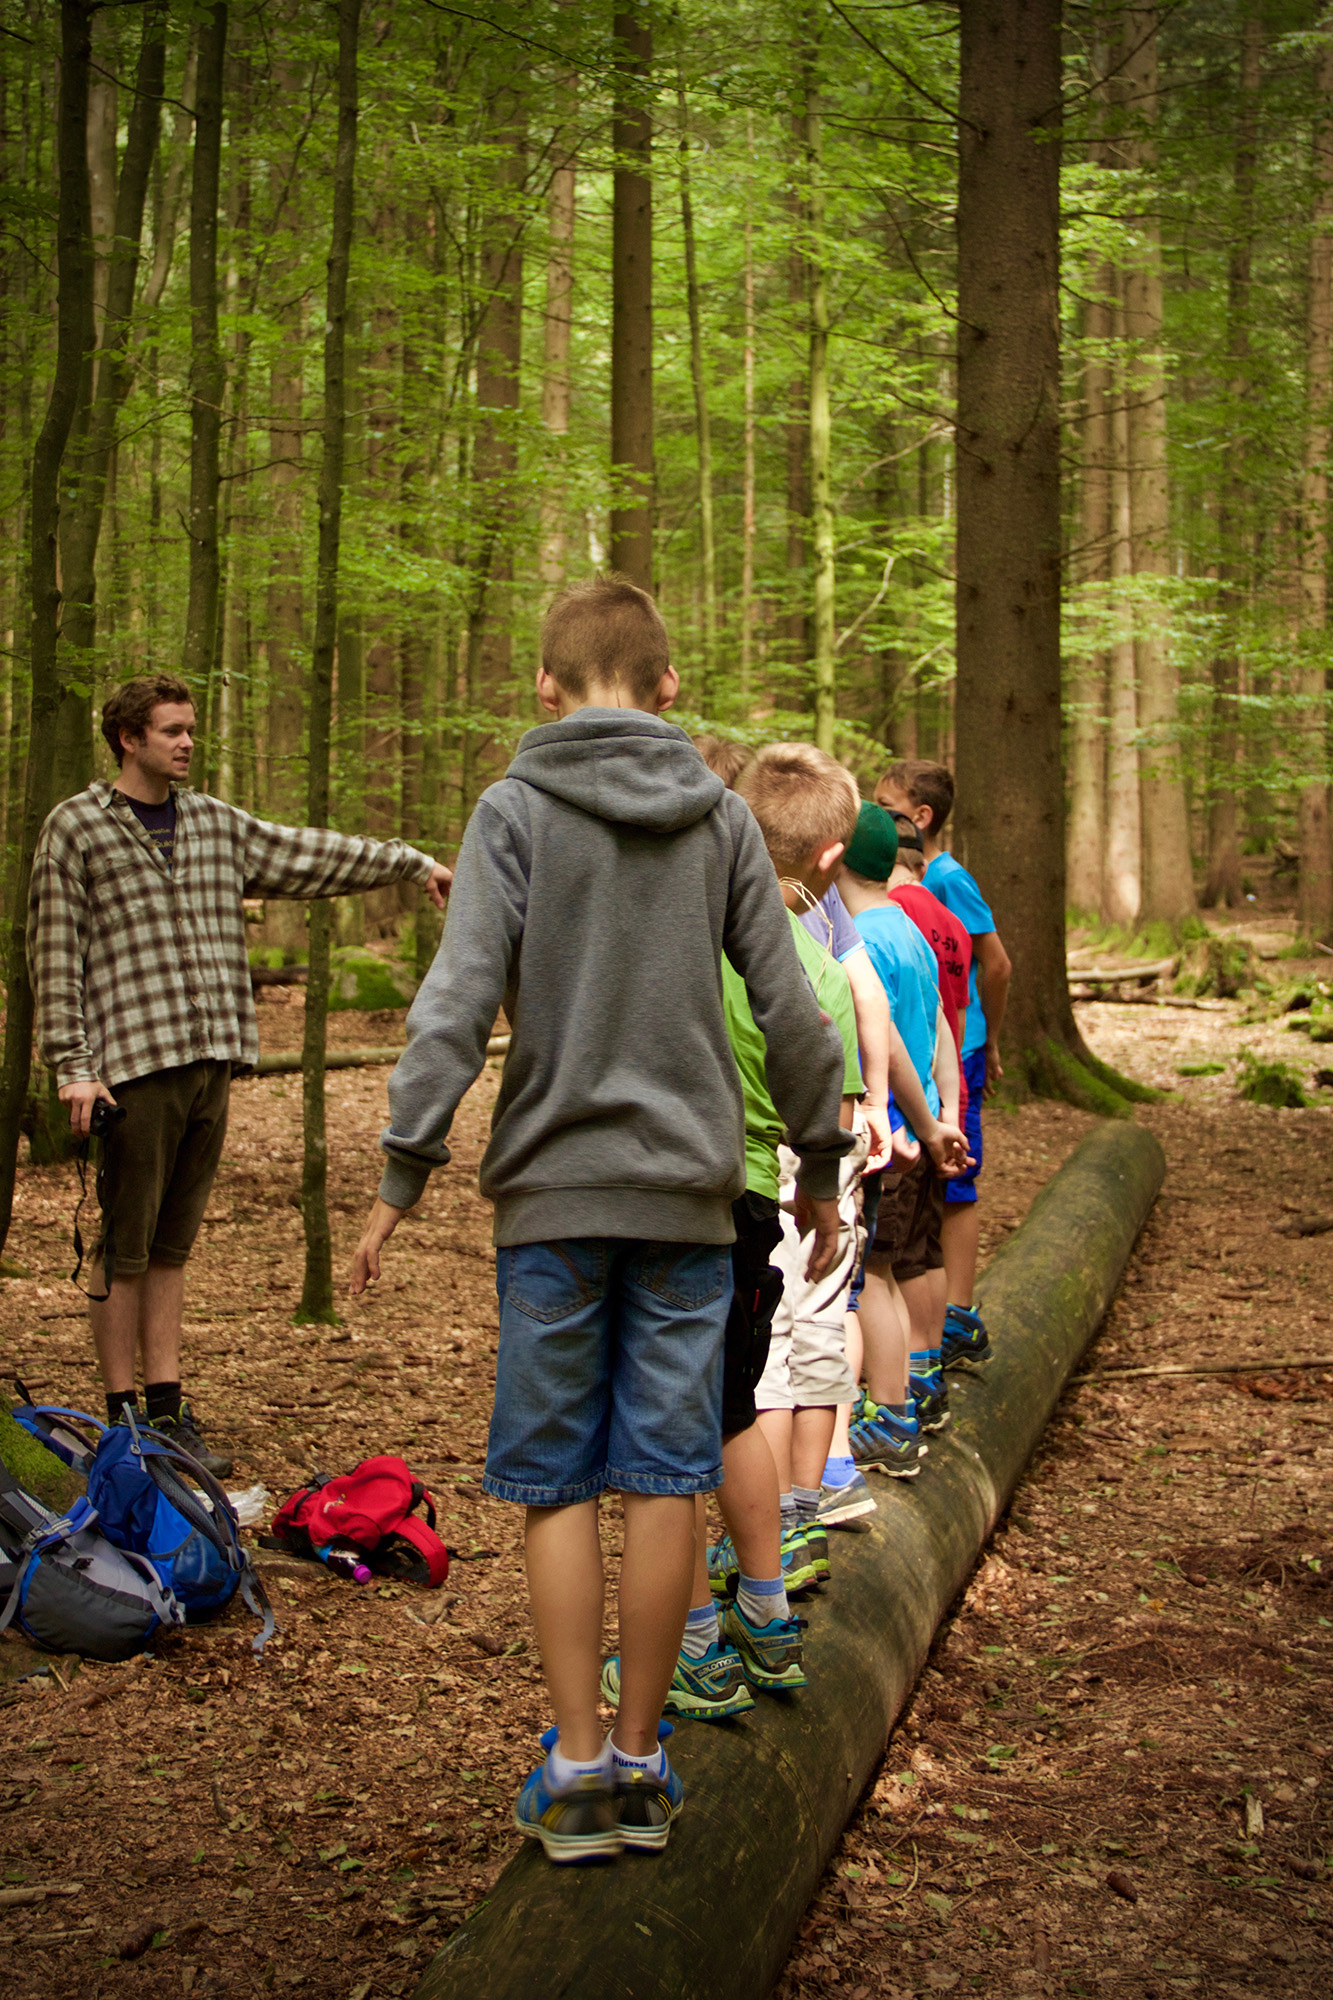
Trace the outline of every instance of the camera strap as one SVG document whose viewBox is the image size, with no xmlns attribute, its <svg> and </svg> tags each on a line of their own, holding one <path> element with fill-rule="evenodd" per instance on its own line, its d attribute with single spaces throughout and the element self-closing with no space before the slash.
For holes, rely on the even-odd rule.
<svg viewBox="0 0 1333 2000">
<path fill-rule="evenodd" d="M 95 1294 L 80 1285 L 79 1280 L 85 1256 L 85 1246 L 80 1225 L 80 1217 L 88 1197 L 87 1175 L 91 1140 L 85 1137 L 77 1150 L 76 1161 L 80 1184 L 80 1197 L 74 1214 L 73 1241 L 77 1261 L 69 1279 L 79 1291 L 92 1302 L 103 1303 L 110 1297 L 114 1260 L 112 1241 L 112 1226 L 106 1203 L 106 1147 L 98 1141 L 101 1150 L 95 1181 L 95 1191 L 104 1222 L 102 1253 L 104 1282 L 107 1288 L 102 1294 Z"/>
</svg>

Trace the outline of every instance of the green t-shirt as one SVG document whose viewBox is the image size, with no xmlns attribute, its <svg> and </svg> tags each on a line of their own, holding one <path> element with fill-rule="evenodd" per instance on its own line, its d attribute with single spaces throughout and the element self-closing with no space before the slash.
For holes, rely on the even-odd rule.
<svg viewBox="0 0 1333 2000">
<path fill-rule="evenodd" d="M 768 1092 L 765 1068 L 765 1042 L 753 1019 L 744 981 L 724 955 L 722 962 L 724 1008 L 729 1038 L 741 1082 L 744 1104 L 747 1191 L 777 1200 L 779 1195 L 778 1148 L 785 1128 Z M 802 926 L 795 915 L 789 912 L 796 949 L 822 1009 L 834 1019 L 843 1043 L 845 1059 L 843 1095 L 860 1095 L 864 1088 L 860 1068 L 854 1006 L 849 982 L 844 969 Z"/>
</svg>

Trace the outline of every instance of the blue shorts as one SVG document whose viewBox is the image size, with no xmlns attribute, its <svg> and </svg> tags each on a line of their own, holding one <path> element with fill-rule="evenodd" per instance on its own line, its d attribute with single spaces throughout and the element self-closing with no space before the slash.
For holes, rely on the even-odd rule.
<svg viewBox="0 0 1333 2000">
<path fill-rule="evenodd" d="M 964 1056 L 962 1067 L 968 1093 L 968 1100 L 963 1122 L 970 1152 L 975 1162 L 963 1175 L 945 1181 L 945 1205 L 975 1203 L 978 1199 L 976 1181 L 983 1164 L 982 1108 L 986 1079 L 986 1056 L 984 1047 Z"/>
<path fill-rule="evenodd" d="M 649 1495 L 687 1495 L 714 1490 L 721 1483 L 722 1345 L 733 1290 L 731 1246 L 579 1238 L 502 1247 L 496 1252 L 500 1331 L 496 1391 L 482 1488 L 499 1499 L 549 1508 L 582 1503 L 608 1488 Z"/>
</svg>

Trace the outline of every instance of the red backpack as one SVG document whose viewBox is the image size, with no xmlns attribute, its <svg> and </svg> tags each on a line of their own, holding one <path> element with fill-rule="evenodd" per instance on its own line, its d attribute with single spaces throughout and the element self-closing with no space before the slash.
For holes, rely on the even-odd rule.
<svg viewBox="0 0 1333 2000">
<path fill-rule="evenodd" d="M 433 1498 L 400 1457 L 382 1456 L 366 1460 L 348 1473 L 293 1492 L 274 1515 L 271 1541 L 291 1554 L 312 1556 L 329 1541 L 348 1542 L 360 1550 L 369 1568 L 377 1574 L 419 1582 L 433 1589 L 442 1585 L 448 1574 L 450 1553 L 434 1531 L 436 1518 Z M 424 1501 L 426 1520 L 417 1519 L 414 1510 Z"/>
</svg>

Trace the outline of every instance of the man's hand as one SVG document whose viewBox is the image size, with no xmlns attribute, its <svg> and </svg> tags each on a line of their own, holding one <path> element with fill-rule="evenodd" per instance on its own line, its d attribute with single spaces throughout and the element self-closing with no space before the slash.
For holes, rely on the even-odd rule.
<svg viewBox="0 0 1333 2000">
<path fill-rule="evenodd" d="M 997 1042 L 992 1039 L 985 1044 L 986 1074 L 983 1101 L 989 1100 L 994 1096 L 999 1084 L 1003 1080 L 1004 1074 Z"/>
<path fill-rule="evenodd" d="M 956 1177 L 974 1162 L 968 1151 L 966 1135 L 960 1126 L 938 1120 L 933 1132 L 927 1136 L 925 1142 L 931 1159 L 938 1173 L 947 1178 Z"/>
<path fill-rule="evenodd" d="M 430 876 L 424 886 L 431 901 L 438 910 L 444 909 L 453 878 L 453 871 L 443 864 L 435 863 Z"/>
<path fill-rule="evenodd" d="M 354 1254 L 348 1287 L 353 1297 L 363 1293 L 368 1283 L 380 1279 L 380 1250 L 397 1225 L 406 1210 L 392 1206 L 376 1196 L 366 1228 Z"/>
<path fill-rule="evenodd" d="M 871 1104 L 868 1099 L 863 1099 L 860 1108 L 869 1133 L 869 1152 L 862 1171 L 867 1174 L 877 1172 L 887 1164 L 892 1150 L 893 1135 L 887 1107 Z"/>
<path fill-rule="evenodd" d="M 79 1137 L 88 1137 L 93 1107 L 99 1100 L 115 1105 L 113 1094 L 100 1082 L 76 1081 L 58 1087 L 58 1101 L 70 1105 L 70 1123 L 72 1132 Z"/>
<path fill-rule="evenodd" d="M 795 1219 L 802 1240 L 813 1234 L 813 1240 L 805 1275 L 807 1282 L 814 1282 L 830 1268 L 836 1255 L 840 1226 L 837 1200 L 810 1198 L 798 1184 L 794 1207 Z"/>
</svg>

